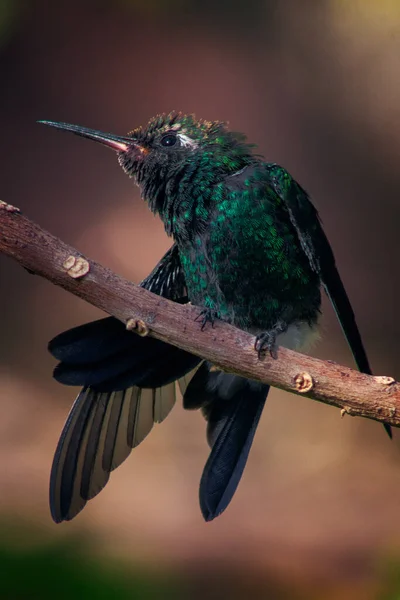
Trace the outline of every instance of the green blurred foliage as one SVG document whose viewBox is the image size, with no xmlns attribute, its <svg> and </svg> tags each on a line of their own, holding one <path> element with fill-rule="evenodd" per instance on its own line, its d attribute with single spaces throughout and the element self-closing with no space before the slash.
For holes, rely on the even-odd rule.
<svg viewBox="0 0 400 600">
<path fill-rule="evenodd" d="M 23 13 L 23 3 L 19 0 L 0 0 L 0 46 L 8 42 L 17 28 L 19 20 Z"/>
<path fill-rule="evenodd" d="M 82 537 L 68 536 L 62 539 L 40 541 L 39 532 L 33 532 L 29 526 L 25 530 L 20 526 L 13 528 L 2 528 L 2 538 L 0 544 L 0 598 L 6 600 L 39 599 L 56 598 L 60 600 L 78 599 L 95 600 L 125 600 L 169 598 L 177 598 L 176 585 L 171 578 L 162 573 L 139 568 L 123 562 L 117 565 L 115 559 L 107 561 L 95 559 L 86 540 Z"/>
<path fill-rule="evenodd" d="M 132 9 L 136 12 L 151 13 L 149 14 L 160 13 L 165 13 L 173 11 L 185 9 L 188 4 L 188 0 L 147 0 L 144 2 L 141 0 L 117 0 L 118 3 L 125 8 Z"/>
<path fill-rule="evenodd" d="M 379 596 L 379 600 L 400 600 L 400 561 L 398 556 L 394 555 L 385 558 L 381 563 L 379 571 L 381 581 L 383 582 L 381 595 Z"/>
</svg>

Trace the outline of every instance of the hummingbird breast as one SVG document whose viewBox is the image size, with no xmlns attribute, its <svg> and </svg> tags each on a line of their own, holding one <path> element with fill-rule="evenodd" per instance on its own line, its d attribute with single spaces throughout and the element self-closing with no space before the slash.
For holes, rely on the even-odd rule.
<svg viewBox="0 0 400 600">
<path fill-rule="evenodd" d="M 180 254 L 190 300 L 193 304 L 215 310 L 220 318 L 252 332 L 270 330 L 279 320 L 289 324 L 307 323 L 312 326 L 317 321 L 321 300 L 319 276 L 312 270 L 309 260 L 304 252 L 284 204 L 273 188 L 257 173 L 251 178 L 241 175 L 238 182 L 232 177 L 214 188 L 209 219 L 204 230 L 194 235 L 184 244 L 180 245 Z M 293 339 L 306 337 L 298 330 Z"/>
</svg>

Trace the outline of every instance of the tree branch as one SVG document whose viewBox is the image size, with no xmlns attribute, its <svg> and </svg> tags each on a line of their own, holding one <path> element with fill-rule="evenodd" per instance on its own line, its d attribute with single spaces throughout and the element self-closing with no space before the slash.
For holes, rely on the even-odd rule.
<svg viewBox="0 0 400 600">
<path fill-rule="evenodd" d="M 330 361 L 323 361 L 279 347 L 278 359 L 273 359 L 268 355 L 260 361 L 254 349 L 254 336 L 222 322 L 216 322 L 213 329 L 210 325 L 202 332 L 196 319 L 200 309 L 190 305 L 181 305 L 162 298 L 122 278 L 95 262 L 87 259 L 74 249 L 45 231 L 22 215 L 18 209 L 0 201 L 0 251 L 16 260 L 29 271 L 42 276 L 126 323 L 128 328 L 134 330 L 140 335 L 150 335 L 207 359 L 225 370 L 287 390 L 342 409 L 342 414 L 365 417 L 400 427 L 400 384 L 390 377 L 376 377 L 363 374 Z"/>
</svg>

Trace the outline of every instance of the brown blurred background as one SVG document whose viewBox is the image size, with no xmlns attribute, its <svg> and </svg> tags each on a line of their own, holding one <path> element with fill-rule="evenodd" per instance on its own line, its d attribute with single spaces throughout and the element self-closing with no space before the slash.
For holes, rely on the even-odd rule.
<svg viewBox="0 0 400 600">
<path fill-rule="evenodd" d="M 244 131 L 266 157 L 287 167 L 314 198 L 333 246 L 375 373 L 400 377 L 399 349 L 400 85 L 400 3 L 396 0 L 301 0 L 219 0 L 31 0 L 0 0 L 0 198 L 18 206 L 31 218 L 86 254 L 136 282 L 147 274 L 171 243 L 111 154 L 100 147 L 36 124 L 37 119 L 61 120 L 121 134 L 146 121 L 154 114 L 175 109 L 229 122 L 233 129 Z M 56 384 L 51 377 L 54 362 L 45 349 L 48 340 L 63 329 L 98 317 L 99 311 L 0 256 L 0 582 L 0 596 L 6 598 L 164 598 L 391 599 L 400 598 L 400 431 L 391 444 L 376 423 L 347 417 L 341 420 L 339 410 L 276 391 L 270 395 L 241 486 L 226 514 L 208 525 L 202 521 L 197 499 L 198 481 L 208 453 L 202 416 L 177 408 L 112 476 L 110 485 L 71 523 L 54 526 L 48 511 L 48 477 L 55 445 L 76 391 Z M 313 352 L 318 356 L 353 365 L 331 308 L 325 303 L 322 340 Z"/>
</svg>

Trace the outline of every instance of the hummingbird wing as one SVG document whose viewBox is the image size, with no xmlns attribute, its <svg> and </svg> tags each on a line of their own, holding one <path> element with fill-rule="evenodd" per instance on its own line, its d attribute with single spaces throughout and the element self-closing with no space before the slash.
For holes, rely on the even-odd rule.
<svg viewBox="0 0 400 600">
<path fill-rule="evenodd" d="M 332 304 L 359 371 L 368 374 L 372 374 L 367 356 L 349 299 L 336 266 L 334 255 L 331 247 L 322 227 L 320 218 L 307 193 L 283 168 L 270 162 L 267 166 L 272 186 L 285 203 L 291 221 L 297 233 L 302 247 L 309 260 L 311 267 L 320 277 L 326 292 Z M 384 427 L 390 438 L 392 436 L 391 427 L 384 423 Z"/>
<path fill-rule="evenodd" d="M 99 392 L 118 391 L 134 385 L 146 388 L 151 387 L 156 388 L 170 383 L 185 374 L 191 365 L 195 366 L 200 359 L 182 350 L 151 337 L 141 337 L 127 330 L 123 323 L 112 317 L 108 317 L 76 327 L 60 334 L 49 343 L 50 353 L 61 362 L 56 366 L 53 375 L 58 382 L 67 385 L 80 385 L 93 387 Z"/>
<path fill-rule="evenodd" d="M 141 286 L 150 291 L 165 298 L 173 300 L 180 303 L 184 303 L 188 302 L 186 286 L 183 270 L 181 264 L 178 247 L 176 243 L 174 243 L 150 274 L 141 282 Z"/>
<path fill-rule="evenodd" d="M 192 370 L 201 359 L 153 338 L 142 338 L 126 330 L 125 325 L 112 316 L 74 328 L 59 335 L 50 342 L 49 351 L 61 362 L 55 369 L 54 376 L 59 382 L 70 385 L 83 385 L 66 421 L 54 456 L 50 479 L 50 510 L 55 522 L 70 520 L 80 512 L 88 500 L 96 496 L 106 484 L 112 471 L 126 459 L 132 448 L 138 445 L 149 433 L 154 423 L 164 421 L 175 403 L 175 380 Z M 176 245 L 174 245 L 161 260 L 149 276 L 141 283 L 143 287 L 170 299 L 183 303 L 187 301 L 185 284 Z"/>
</svg>

